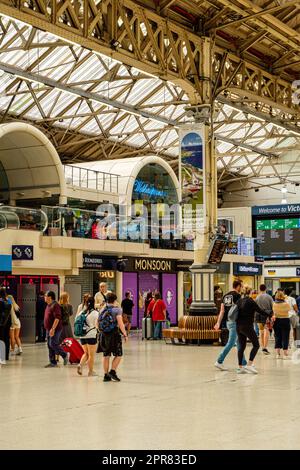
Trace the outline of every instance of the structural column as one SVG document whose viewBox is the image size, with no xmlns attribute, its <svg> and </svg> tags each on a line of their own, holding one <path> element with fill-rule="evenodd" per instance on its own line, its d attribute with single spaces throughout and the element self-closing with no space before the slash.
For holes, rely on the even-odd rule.
<svg viewBox="0 0 300 470">
<path fill-rule="evenodd" d="M 204 168 L 203 180 L 204 188 L 204 197 L 203 226 L 196 230 L 194 262 L 190 269 L 192 273 L 193 299 L 190 309 L 190 315 L 214 315 L 217 311 L 214 301 L 214 287 L 213 276 L 216 269 L 213 265 L 207 265 L 208 253 L 211 240 L 211 235 L 215 234 L 217 223 L 217 175 L 215 151 L 215 144 L 213 132 L 213 107 L 212 84 L 211 80 L 212 72 L 212 43 L 210 39 L 206 38 L 203 42 L 200 68 L 200 72 L 202 79 L 202 90 L 200 104 L 198 104 L 198 112 L 195 116 L 195 121 L 202 125 L 202 136 Z"/>
</svg>

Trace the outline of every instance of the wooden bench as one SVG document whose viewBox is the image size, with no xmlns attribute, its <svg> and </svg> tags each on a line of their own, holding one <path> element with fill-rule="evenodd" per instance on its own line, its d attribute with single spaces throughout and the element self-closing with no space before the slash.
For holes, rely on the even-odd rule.
<svg viewBox="0 0 300 470">
<path fill-rule="evenodd" d="M 174 327 L 167 329 L 163 329 L 163 336 L 165 340 L 170 339 L 172 343 L 181 342 L 189 343 L 193 340 L 197 340 L 198 344 L 202 341 L 203 342 L 218 342 L 220 335 L 220 331 L 214 330 L 214 326 L 217 320 L 217 316 L 211 315 L 213 316 L 184 316 L 179 319 L 178 327 Z"/>
</svg>

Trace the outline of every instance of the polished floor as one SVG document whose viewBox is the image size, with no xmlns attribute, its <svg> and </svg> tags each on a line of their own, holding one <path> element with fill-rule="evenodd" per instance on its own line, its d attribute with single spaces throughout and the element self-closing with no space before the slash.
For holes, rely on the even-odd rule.
<svg viewBox="0 0 300 470">
<path fill-rule="evenodd" d="M 56 369 L 43 369 L 47 359 L 46 345 L 25 346 L 23 356 L 13 358 L 7 365 L 0 368 L 0 449 L 215 449 L 300 449 L 300 365 L 294 361 L 276 360 L 274 356 L 263 356 L 260 352 L 256 364 L 260 375 L 237 375 L 235 371 L 235 350 L 226 361 L 231 371 L 222 372 L 215 369 L 213 365 L 220 348 L 215 346 L 178 346 L 166 345 L 162 342 L 144 342 L 134 336 L 125 347 L 125 357 L 120 369 L 121 383 L 103 383 L 98 354 L 96 368 L 101 377 L 81 377 L 76 375 L 76 366 L 61 366 Z"/>
</svg>

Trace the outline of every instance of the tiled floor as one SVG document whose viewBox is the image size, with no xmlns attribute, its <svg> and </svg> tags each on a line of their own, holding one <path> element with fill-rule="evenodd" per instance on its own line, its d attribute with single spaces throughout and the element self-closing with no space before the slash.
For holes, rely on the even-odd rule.
<svg viewBox="0 0 300 470">
<path fill-rule="evenodd" d="M 176 346 L 166 345 L 162 342 L 145 342 L 132 338 L 129 344 L 125 346 L 125 359 L 120 368 L 121 383 L 103 383 L 99 355 L 97 355 L 97 371 L 101 372 L 100 377 L 90 378 L 76 376 L 76 366 L 60 367 L 56 369 L 43 369 L 44 364 L 48 361 L 46 345 L 25 346 L 23 356 L 13 358 L 8 365 L 0 367 L 0 449 L 216 449 L 300 449 L 300 365 L 290 361 L 276 361 L 274 355 L 267 357 L 259 353 L 256 363 L 260 373 L 256 376 L 248 375 L 237 376 L 235 370 L 236 352 L 232 351 L 227 363 L 231 370 L 224 373 L 212 367 L 220 348 L 211 346 Z"/>
</svg>

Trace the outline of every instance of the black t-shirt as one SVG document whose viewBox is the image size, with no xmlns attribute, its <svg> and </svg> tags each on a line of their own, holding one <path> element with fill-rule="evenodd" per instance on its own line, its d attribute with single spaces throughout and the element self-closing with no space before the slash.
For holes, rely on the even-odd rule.
<svg viewBox="0 0 300 470">
<path fill-rule="evenodd" d="M 229 311 L 232 306 L 232 305 L 236 304 L 239 299 L 241 298 L 241 294 L 235 291 L 231 291 L 224 295 L 223 299 L 222 303 L 223 302 L 225 309 L 224 315 L 222 321 L 222 326 L 226 327 L 226 324 L 228 316 Z"/>
<path fill-rule="evenodd" d="M 132 311 L 134 304 L 132 300 L 127 298 L 122 301 L 121 306 L 124 314 L 131 315 L 132 315 Z"/>
</svg>

